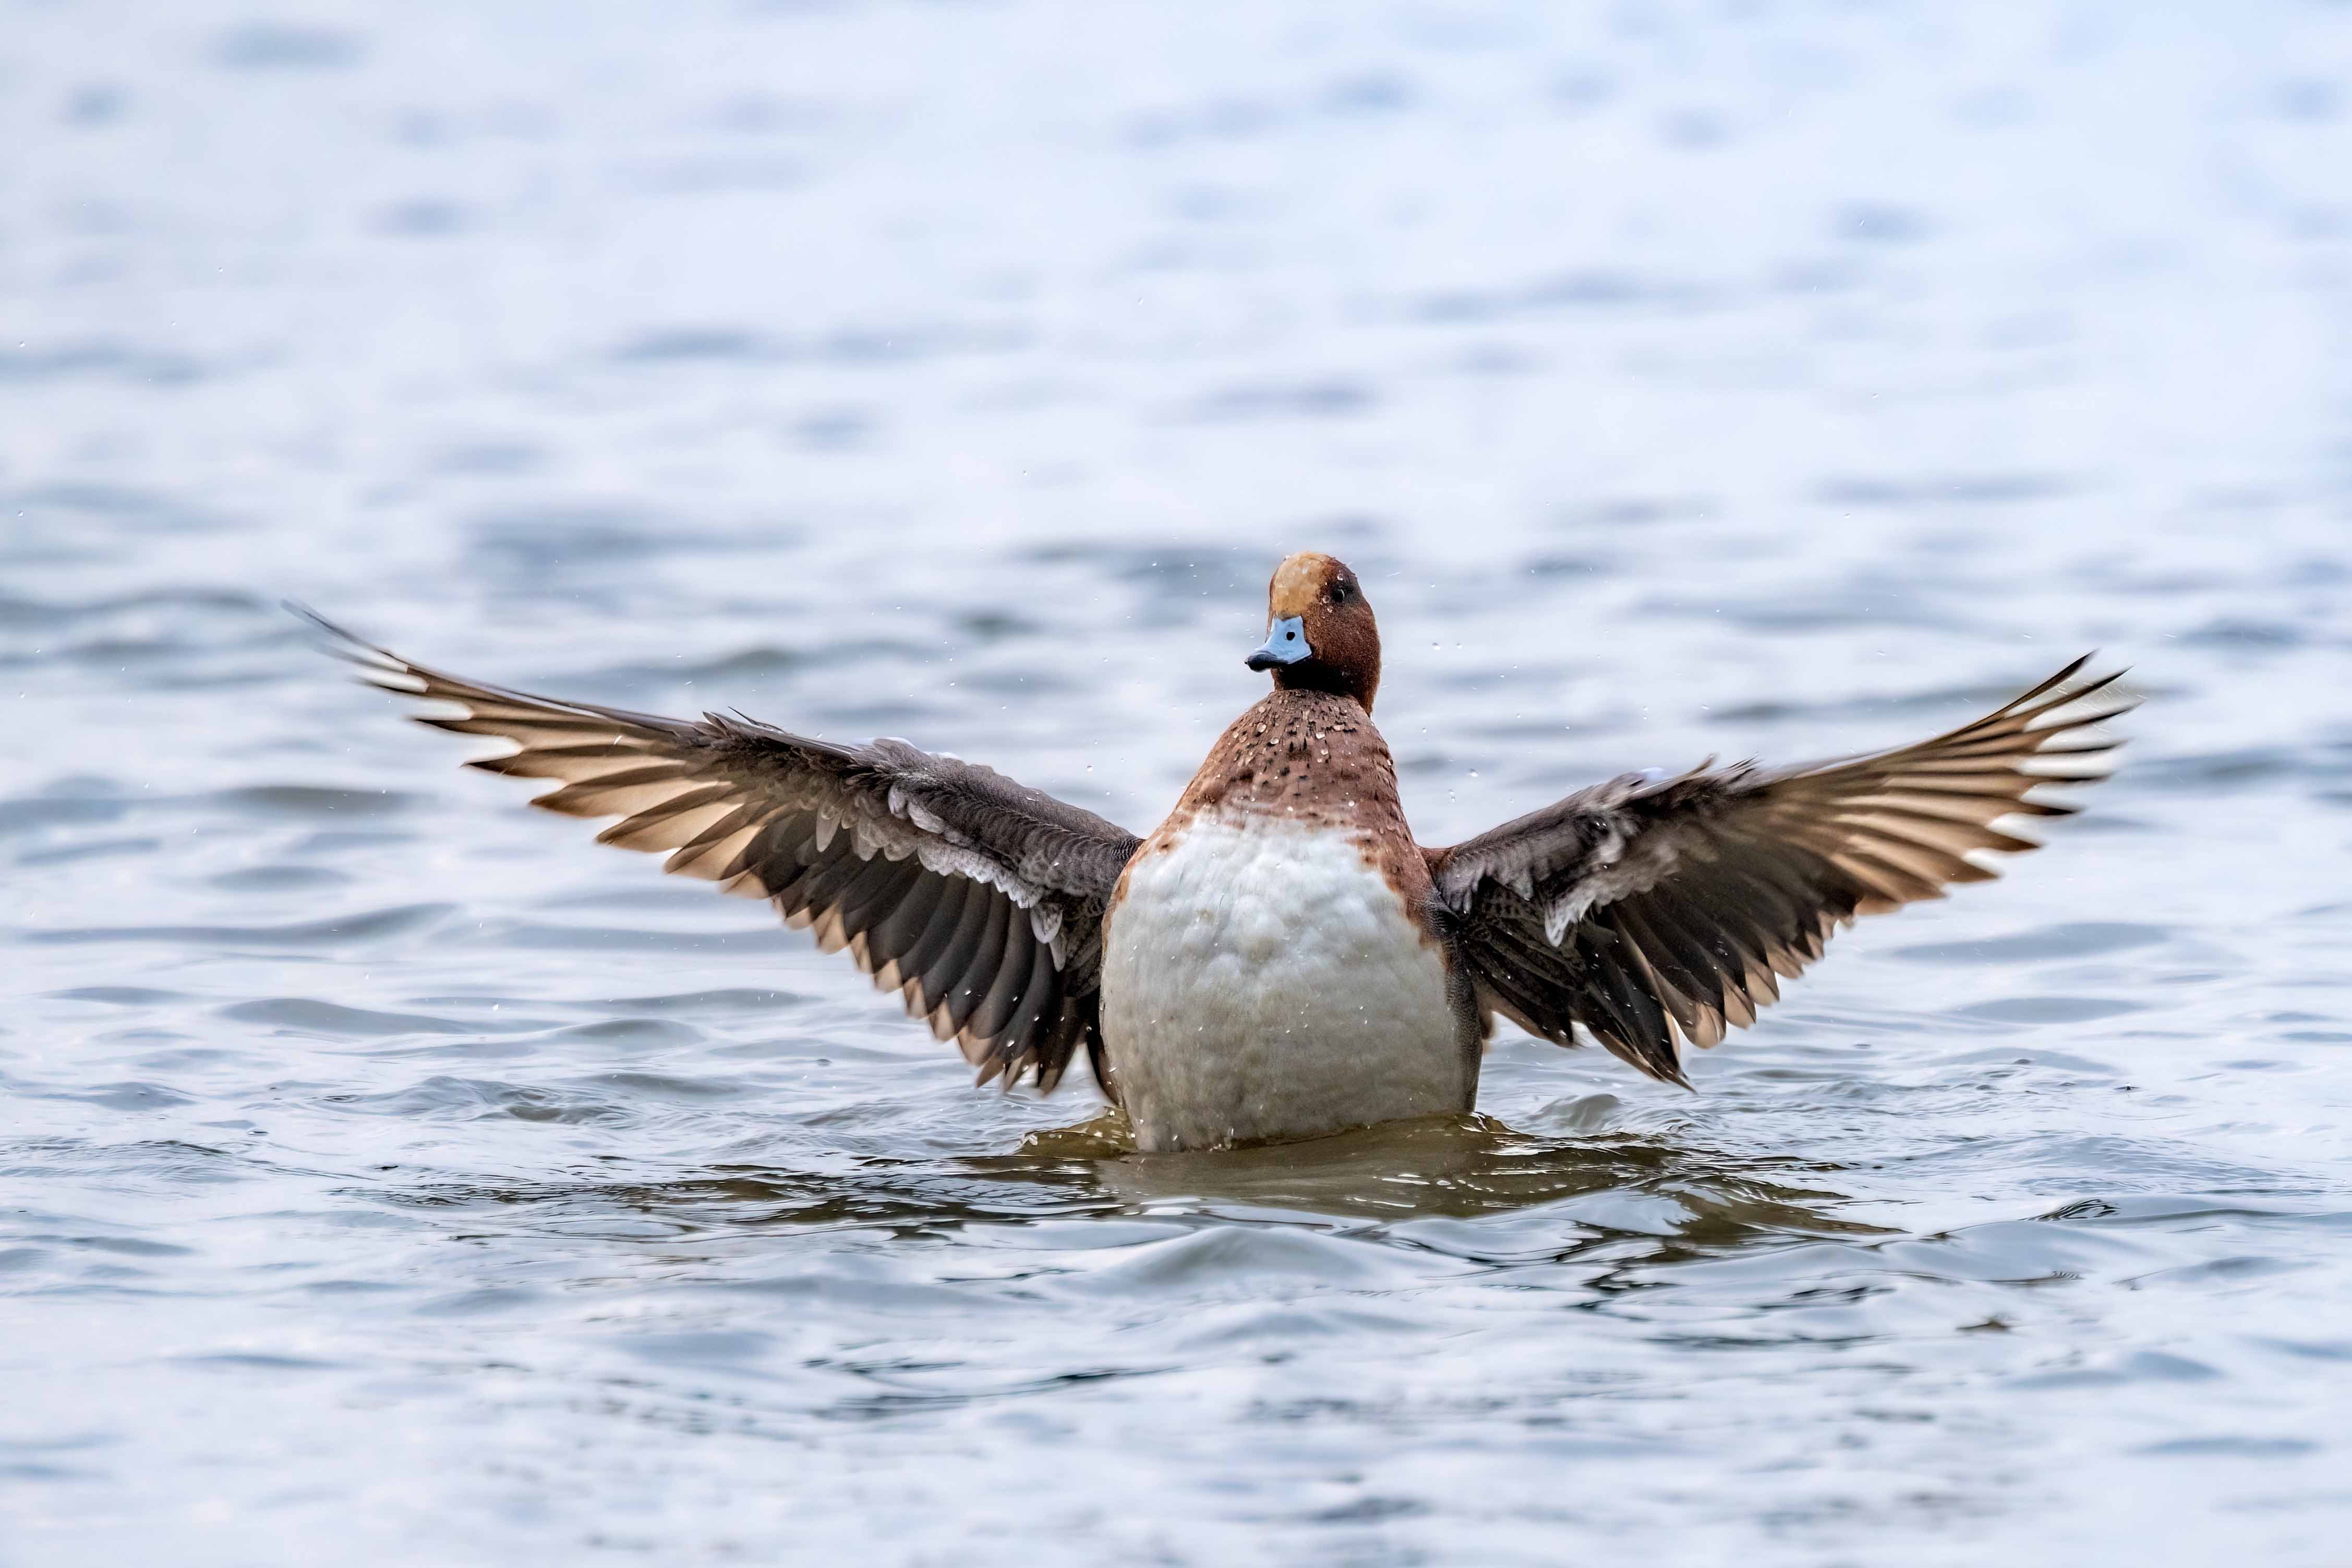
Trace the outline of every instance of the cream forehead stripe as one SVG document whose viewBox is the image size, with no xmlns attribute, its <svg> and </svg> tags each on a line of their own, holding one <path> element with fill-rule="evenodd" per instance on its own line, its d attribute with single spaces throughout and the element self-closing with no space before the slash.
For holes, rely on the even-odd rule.
<svg viewBox="0 0 2352 1568">
<path fill-rule="evenodd" d="M 1287 558 L 1278 569 L 1270 586 L 1269 607 L 1275 617 L 1300 616 L 1320 596 L 1334 563 L 1326 556 L 1306 552 Z"/>
</svg>

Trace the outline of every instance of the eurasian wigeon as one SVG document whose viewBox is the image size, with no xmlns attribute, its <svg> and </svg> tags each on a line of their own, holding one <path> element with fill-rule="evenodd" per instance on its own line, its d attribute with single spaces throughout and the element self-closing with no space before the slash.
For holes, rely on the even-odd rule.
<svg viewBox="0 0 2352 1568">
<path fill-rule="evenodd" d="M 2116 677 L 2077 682 L 2083 658 L 1979 721 L 1915 745 L 1854 759 L 1770 771 L 1753 765 L 1614 778 L 1446 849 L 1419 845 L 1402 809 L 1391 756 L 1370 716 L 1381 670 L 1377 623 L 1357 575 L 1331 556 L 1304 552 L 1283 561 L 1269 584 L 1269 635 L 1247 663 L 1272 675 L 1272 691 L 1227 728 L 1165 821 L 1145 837 L 979 766 L 891 740 L 839 744 L 716 713 L 687 721 L 487 687 L 414 664 L 317 619 L 380 686 L 457 709 L 421 722 L 517 744 L 470 766 L 561 784 L 532 804 L 570 816 L 618 817 L 599 841 L 668 854 L 666 868 L 771 903 L 828 952 L 842 950 L 991 1079 L 1055 1088 L 1079 1049 L 1145 1152 L 1300 1140 L 1394 1119 L 1469 1111 L 1496 1016 L 1565 1047 L 1582 1031 L 1646 1075 L 1687 1087 L 1682 1046 L 1713 1047 L 1813 961 L 1840 925 L 1995 874 L 1971 857 L 2034 847 L 1996 822 L 2072 812 L 2031 792 L 2096 779 L 2114 743 L 2082 732 L 2130 703 L 2084 703 Z"/>
</svg>

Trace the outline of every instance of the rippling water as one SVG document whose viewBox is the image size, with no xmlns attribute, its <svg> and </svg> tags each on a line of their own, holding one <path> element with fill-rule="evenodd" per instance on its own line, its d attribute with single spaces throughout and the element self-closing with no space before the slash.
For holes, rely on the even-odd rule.
<svg viewBox="0 0 2352 1568">
<path fill-rule="evenodd" d="M 2341 5 L 2001 7 L 901 4 L 326 7 L 0 3 L 0 1562 L 776 1561 L 1313 1563 L 2337 1562 L 2352 1511 L 2352 525 L 2348 14 Z M 2003 883 L 1852 932 L 1763 1024 L 1696 1063 L 1696 1096 L 1516 1036 L 1496 1045 L 1476 1120 L 1231 1156 L 1124 1157 L 1087 1089 L 1001 1098 L 807 941 L 540 813 L 314 656 L 274 601 L 293 594 L 420 658 L 522 687 L 668 710 L 729 707 L 826 735 L 907 734 L 1146 826 L 1241 705 L 1271 562 L 1314 546 L 1362 570 L 1391 641 L 1381 710 L 1423 838 L 1447 842 L 1619 768 L 1859 750 L 1953 722 L 2094 644 L 2137 670 L 2129 767 Z"/>
</svg>

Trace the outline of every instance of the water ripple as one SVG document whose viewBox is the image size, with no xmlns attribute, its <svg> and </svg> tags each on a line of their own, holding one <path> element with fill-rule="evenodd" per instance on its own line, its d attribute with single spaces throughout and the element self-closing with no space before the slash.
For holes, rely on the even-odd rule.
<svg viewBox="0 0 2352 1568">
<path fill-rule="evenodd" d="M 27 195 L 1 219 L 0 527 L 0 1453 L 11 1562 L 328 1562 L 1426 1563 L 2332 1563 L 2345 1521 L 2352 1281 L 2352 748 L 2340 321 L 2346 317 L 2341 7 L 2082 9 L 2029 37 L 1993 7 L 1944 7 L 1933 36 L 1869 7 L 1139 6 L 1091 26 L 1038 0 L 917 7 L 786 0 L 705 7 L 385 7 L 350 16 L 185 0 L 147 37 L 53 4 L 11 12 L 0 116 Z M 1450 843 L 1625 769 L 1842 755 L 1948 728 L 2094 646 L 2138 682 L 2120 773 L 1998 882 L 1856 928 L 1678 1089 L 1498 1029 L 1480 1110 L 1273 1150 L 1146 1159 L 1076 1073 L 1055 1099 L 991 1090 L 837 955 L 543 812 L 315 658 L 278 599 L 313 601 L 405 651 L 491 680 L 667 712 L 733 708 L 821 734 L 907 733 L 1144 827 L 1247 701 L 1272 563 L 1297 547 L 1349 557 L 1387 634 L 1380 710 L 1415 828 Z"/>
</svg>

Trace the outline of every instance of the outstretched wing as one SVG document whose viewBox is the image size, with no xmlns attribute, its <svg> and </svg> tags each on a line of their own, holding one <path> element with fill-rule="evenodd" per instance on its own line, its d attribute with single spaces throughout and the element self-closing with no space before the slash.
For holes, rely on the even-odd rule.
<svg viewBox="0 0 2352 1568">
<path fill-rule="evenodd" d="M 1112 823 L 978 766 L 890 740 L 839 745 L 724 715 L 685 721 L 524 694 L 445 675 L 365 643 L 307 610 L 289 605 L 337 640 L 371 685 L 458 709 L 455 716 L 418 715 L 420 722 L 460 733 L 499 736 L 519 749 L 468 764 L 489 772 L 560 783 L 531 804 L 569 816 L 621 818 L 598 834 L 599 842 L 669 854 L 664 869 L 714 881 L 730 894 L 770 900 L 793 927 L 812 929 L 824 952 L 846 949 L 882 990 L 896 990 L 940 1038 L 955 1040 L 983 1082 L 1031 1073 L 1050 1092 L 1082 1044 L 1108 1093 L 1111 1090 L 1100 1057 L 1097 996 L 1102 918 L 1120 871 L 1140 841 Z"/>
<path fill-rule="evenodd" d="M 2087 657 L 1982 719 L 1925 742 L 1860 758 L 1773 771 L 1748 764 L 1655 781 L 1627 774 L 1429 857 L 1438 902 L 1454 914 L 1480 1006 L 1565 1046 L 1579 1023 L 1615 1054 L 1649 1075 L 1686 1086 L 1678 1042 L 1711 1047 L 1779 997 L 1778 979 L 1797 977 L 1841 925 L 1996 874 L 1969 857 L 2037 847 L 1993 825 L 2003 816 L 2058 816 L 2077 808 L 2030 796 L 2040 785 L 2088 784 L 2105 773 L 2099 756 L 2117 744 L 2082 731 L 2134 706 L 2128 700 L 2084 703 L 2117 675 L 2073 685 Z"/>
</svg>

